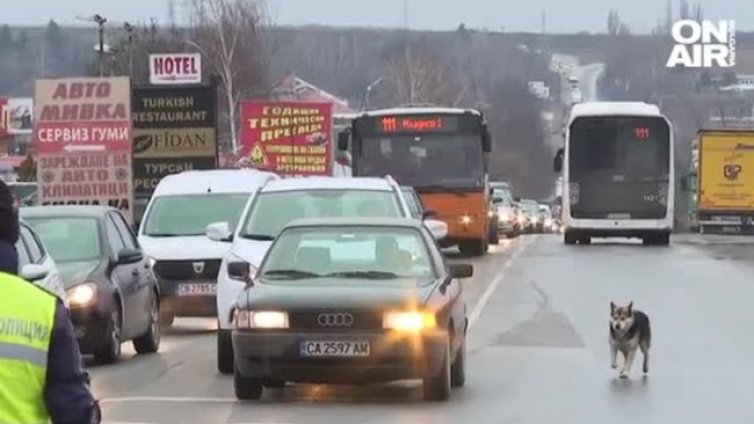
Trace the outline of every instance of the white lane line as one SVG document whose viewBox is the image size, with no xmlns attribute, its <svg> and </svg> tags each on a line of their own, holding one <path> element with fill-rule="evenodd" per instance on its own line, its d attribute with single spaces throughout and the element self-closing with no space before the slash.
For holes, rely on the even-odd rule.
<svg viewBox="0 0 754 424">
<path fill-rule="evenodd" d="M 526 241 L 518 245 L 516 250 L 511 255 L 503 266 L 499 274 L 490 284 L 477 302 L 469 317 L 469 329 L 471 329 L 478 319 L 483 311 L 492 295 L 505 277 L 505 270 L 510 267 L 513 262 L 525 248 L 535 237 L 527 237 Z"/>
<path fill-rule="evenodd" d="M 165 402 L 188 403 L 198 402 L 211 403 L 235 403 L 239 401 L 234 398 L 204 397 L 152 397 L 146 396 L 144 397 L 132 397 L 110 398 L 106 398 L 99 401 L 100 404 L 117 403 L 149 402 Z"/>
</svg>

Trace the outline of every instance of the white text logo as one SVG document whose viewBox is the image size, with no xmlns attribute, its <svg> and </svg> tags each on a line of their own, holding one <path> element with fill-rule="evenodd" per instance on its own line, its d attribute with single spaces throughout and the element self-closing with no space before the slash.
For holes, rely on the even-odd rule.
<svg viewBox="0 0 754 424">
<path fill-rule="evenodd" d="M 736 53 L 735 22 L 731 20 L 714 22 L 710 21 L 699 22 L 691 20 L 682 20 L 675 23 L 672 28 L 672 36 L 676 43 L 665 66 L 670 67 L 681 66 L 695 68 L 703 67 L 707 68 L 715 66 L 724 67 L 731 67 L 735 66 Z"/>
</svg>

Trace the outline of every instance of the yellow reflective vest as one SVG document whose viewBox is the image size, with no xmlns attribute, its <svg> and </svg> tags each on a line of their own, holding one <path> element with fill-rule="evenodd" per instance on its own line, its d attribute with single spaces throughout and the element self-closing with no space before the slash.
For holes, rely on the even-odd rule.
<svg viewBox="0 0 754 424">
<path fill-rule="evenodd" d="M 54 296 L 19 278 L 0 272 L 0 424 L 33 424 L 50 423 L 50 418 L 44 400 L 44 391 L 46 380 L 47 358 L 55 316 L 56 300 Z"/>
</svg>

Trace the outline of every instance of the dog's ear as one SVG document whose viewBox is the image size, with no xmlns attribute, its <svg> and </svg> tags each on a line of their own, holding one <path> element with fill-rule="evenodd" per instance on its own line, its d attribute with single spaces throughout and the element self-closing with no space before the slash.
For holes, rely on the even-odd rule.
<svg viewBox="0 0 754 424">
<path fill-rule="evenodd" d="M 616 308 L 616 305 L 611 300 L 610 305 L 610 310 L 611 314 L 613 314 Z"/>
<path fill-rule="evenodd" d="M 632 315 L 633 301 L 632 301 L 628 304 L 627 308 L 628 310 L 628 314 L 631 315 Z"/>
</svg>

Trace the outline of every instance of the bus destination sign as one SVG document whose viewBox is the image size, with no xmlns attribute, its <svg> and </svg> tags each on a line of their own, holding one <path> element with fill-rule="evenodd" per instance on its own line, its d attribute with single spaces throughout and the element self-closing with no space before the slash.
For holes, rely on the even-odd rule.
<svg viewBox="0 0 754 424">
<path fill-rule="evenodd" d="M 459 130 L 459 116 L 424 116 L 388 116 L 380 117 L 377 121 L 377 127 L 376 129 L 378 133 L 421 133 L 432 132 L 436 133 L 455 132 Z"/>
</svg>

